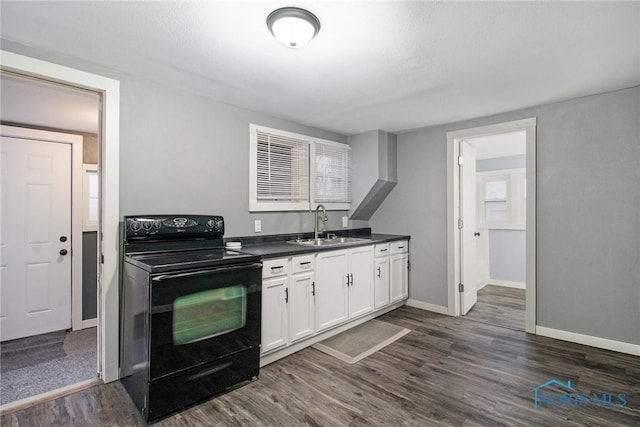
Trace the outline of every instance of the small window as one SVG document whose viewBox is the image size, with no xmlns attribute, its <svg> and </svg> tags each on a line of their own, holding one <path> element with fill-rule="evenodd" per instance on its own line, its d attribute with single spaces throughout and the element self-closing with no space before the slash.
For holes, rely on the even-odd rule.
<svg viewBox="0 0 640 427">
<path fill-rule="evenodd" d="M 314 208 L 319 204 L 325 204 L 325 207 L 336 209 L 349 209 L 349 205 L 351 201 L 351 181 L 350 158 L 350 147 L 344 144 L 334 144 L 322 142 L 316 142 L 314 145 L 314 182 L 313 203 L 312 208 Z"/>
<path fill-rule="evenodd" d="M 84 210 L 83 231 L 97 231 L 98 227 L 99 213 L 99 177 L 97 165 L 89 164 L 83 164 L 83 200 Z"/>
<path fill-rule="evenodd" d="M 250 211 L 297 211 L 314 209 L 321 202 L 327 209 L 340 210 L 349 210 L 351 198 L 350 149 L 348 145 L 264 127 L 251 124 L 250 129 L 250 194 L 249 207 Z"/>
<path fill-rule="evenodd" d="M 478 218 L 480 226 L 489 228 L 524 229 L 526 221 L 525 216 L 526 201 L 525 194 L 525 171 L 521 169 L 513 169 L 478 173 L 478 192 L 477 196 L 478 204 Z"/>
</svg>

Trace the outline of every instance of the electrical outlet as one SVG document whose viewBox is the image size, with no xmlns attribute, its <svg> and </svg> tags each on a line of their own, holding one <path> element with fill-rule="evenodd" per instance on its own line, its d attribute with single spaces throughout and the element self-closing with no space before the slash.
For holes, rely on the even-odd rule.
<svg viewBox="0 0 640 427">
<path fill-rule="evenodd" d="M 261 220 L 255 220 L 254 223 L 254 231 L 257 233 L 261 232 Z"/>
<path fill-rule="evenodd" d="M 347 216 L 343 216 L 342 219 L 342 224 L 343 228 L 349 227 L 348 226 L 348 218 Z"/>
</svg>

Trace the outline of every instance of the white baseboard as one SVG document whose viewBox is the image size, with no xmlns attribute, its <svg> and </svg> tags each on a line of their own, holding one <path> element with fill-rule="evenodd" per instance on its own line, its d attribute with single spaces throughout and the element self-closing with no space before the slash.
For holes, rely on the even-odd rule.
<svg viewBox="0 0 640 427">
<path fill-rule="evenodd" d="M 536 326 L 536 334 L 543 336 L 590 346 L 632 355 L 640 356 L 640 345 L 586 335 L 560 330 L 540 326 Z"/>
<path fill-rule="evenodd" d="M 485 287 L 486 285 L 490 284 L 489 281 L 483 281 L 485 282 L 481 282 L 481 284 L 477 287 L 477 291 L 478 291 Z"/>
<path fill-rule="evenodd" d="M 82 329 L 90 328 L 93 327 L 97 327 L 97 318 L 92 319 L 82 320 Z"/>
<path fill-rule="evenodd" d="M 448 307 L 433 304 L 415 300 L 410 299 L 406 301 L 406 305 L 412 307 L 421 309 L 437 313 L 445 315 L 449 315 Z"/>
<path fill-rule="evenodd" d="M 506 287 L 521 289 L 526 289 L 526 284 L 523 282 L 519 282 L 509 281 L 490 279 L 487 284 Z"/>
</svg>

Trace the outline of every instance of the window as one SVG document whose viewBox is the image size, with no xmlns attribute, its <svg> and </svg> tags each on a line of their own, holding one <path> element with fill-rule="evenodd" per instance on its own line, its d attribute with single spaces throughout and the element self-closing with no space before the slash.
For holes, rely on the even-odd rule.
<svg viewBox="0 0 640 427">
<path fill-rule="evenodd" d="M 525 229 L 525 216 L 525 169 L 479 172 L 477 181 L 478 189 L 478 217 L 480 225 L 487 228 Z"/>
<path fill-rule="evenodd" d="M 97 165 L 91 164 L 83 164 L 83 202 L 84 208 L 83 231 L 97 231 L 98 227 L 99 211 L 99 178 Z"/>
<path fill-rule="evenodd" d="M 320 202 L 328 209 L 336 209 L 348 210 L 351 199 L 350 146 L 344 144 L 317 139 L 306 136 L 250 124 L 250 211 L 297 211 L 314 209 Z"/>
<path fill-rule="evenodd" d="M 350 149 L 349 147 L 344 144 L 331 143 L 327 142 L 316 142 L 314 145 L 314 179 L 313 204 L 310 208 L 314 208 L 319 204 L 332 205 L 332 209 L 343 209 L 348 210 L 351 199 Z"/>
</svg>

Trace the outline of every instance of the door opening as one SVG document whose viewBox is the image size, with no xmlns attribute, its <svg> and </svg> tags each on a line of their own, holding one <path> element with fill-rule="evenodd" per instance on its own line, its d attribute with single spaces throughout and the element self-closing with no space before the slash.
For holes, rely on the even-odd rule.
<svg viewBox="0 0 640 427">
<path fill-rule="evenodd" d="M 91 213 L 97 226 L 97 210 L 83 206 L 88 203 L 99 207 L 100 194 L 94 191 L 93 198 L 89 197 L 90 189 L 86 184 L 84 163 L 93 161 L 98 168 L 100 94 L 3 72 L 2 139 L 3 270 L 7 273 L 3 278 L 0 335 L 2 342 L 2 394 L 1 403 L 3 407 L 85 382 L 92 383 L 99 375 L 97 312 L 98 304 L 98 251 L 97 228 L 87 229 L 87 220 Z M 92 130 L 64 115 L 70 110 L 94 117 Z"/>
<path fill-rule="evenodd" d="M 535 118 L 448 133 L 448 213 L 449 315 L 466 315 L 473 319 L 491 323 L 493 316 L 495 324 L 535 333 Z M 501 301 L 508 310 L 495 309 Z M 480 302 L 474 311 L 473 307 L 477 302 L 480 288 Z M 522 288 L 515 290 L 506 288 Z"/>
</svg>

